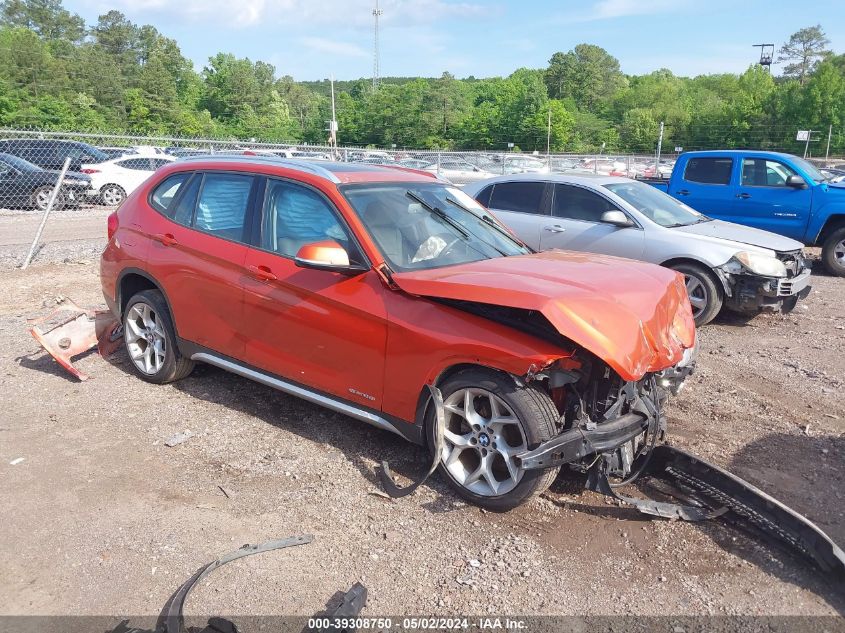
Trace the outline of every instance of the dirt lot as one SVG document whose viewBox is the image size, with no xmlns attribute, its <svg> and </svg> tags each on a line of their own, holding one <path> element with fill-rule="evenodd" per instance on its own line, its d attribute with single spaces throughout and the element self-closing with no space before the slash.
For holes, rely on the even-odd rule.
<svg viewBox="0 0 845 633">
<path fill-rule="evenodd" d="M 104 212 L 64 212 L 67 227 L 91 224 L 87 230 L 58 231 L 28 271 L 13 269 L 27 248 L 12 232 L 31 234 L 32 221 L 0 214 L 0 478 L 0 614 L 155 614 L 181 582 L 203 563 L 242 544 L 308 533 L 316 535 L 313 544 L 233 562 L 205 580 L 188 601 L 188 613 L 313 615 L 336 592 L 362 580 L 371 592 L 365 614 L 760 614 L 845 615 L 844 591 L 801 561 L 717 522 L 696 525 L 648 520 L 581 490 L 582 480 L 567 474 L 541 499 L 506 515 L 489 514 L 459 501 L 438 477 L 411 497 L 393 503 L 377 494 L 376 464 L 386 457 L 401 475 L 422 469 L 423 452 L 386 433 L 207 366 L 181 382 L 161 388 L 135 378 L 122 351 L 107 362 L 92 353 L 78 363 L 94 379 L 82 384 L 63 373 L 26 333 L 25 317 L 45 311 L 61 295 L 89 305 L 101 303 L 96 263 Z M 840 543 L 845 543 L 845 320 L 845 280 L 814 274 L 814 293 L 793 315 L 765 315 L 749 320 L 724 318 L 701 331 L 703 350 L 698 371 L 671 407 L 671 441 L 749 479 L 820 524 Z M 170 449 L 163 441 L 186 428 L 196 435 Z"/>
</svg>

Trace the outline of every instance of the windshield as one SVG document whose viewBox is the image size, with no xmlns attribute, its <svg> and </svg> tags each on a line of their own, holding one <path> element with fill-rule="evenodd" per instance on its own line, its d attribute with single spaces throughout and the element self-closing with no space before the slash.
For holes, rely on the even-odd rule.
<svg viewBox="0 0 845 633">
<path fill-rule="evenodd" d="M 796 165 L 804 171 L 806 175 L 816 183 L 822 182 L 826 180 L 825 176 L 812 164 L 804 159 L 793 155 L 791 158 Z"/>
<path fill-rule="evenodd" d="M 425 183 L 371 183 L 341 187 L 341 191 L 355 211 L 392 269 L 400 272 L 435 268 L 504 256 L 528 254 L 532 252 L 515 238 L 477 202 L 459 189 L 439 182 Z"/>
<path fill-rule="evenodd" d="M 0 157 L 6 163 L 14 167 L 20 171 L 43 171 L 40 167 L 16 156 L 8 154 L 2 154 Z"/>
<path fill-rule="evenodd" d="M 685 226 L 709 220 L 709 218 L 650 185 L 634 181 L 602 185 L 607 189 L 621 198 L 636 209 L 650 220 L 663 227 Z"/>
</svg>

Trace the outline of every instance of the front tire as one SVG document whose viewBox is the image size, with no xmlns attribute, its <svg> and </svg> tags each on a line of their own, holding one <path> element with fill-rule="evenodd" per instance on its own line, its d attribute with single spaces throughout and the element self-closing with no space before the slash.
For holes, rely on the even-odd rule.
<svg viewBox="0 0 845 633">
<path fill-rule="evenodd" d="M 446 427 L 439 471 L 462 498 L 492 511 L 506 511 L 518 506 L 547 489 L 558 474 L 559 468 L 544 470 L 524 470 L 514 455 L 533 448 L 557 434 L 556 424 L 560 416 L 548 395 L 536 387 L 519 385 L 509 375 L 482 368 L 462 370 L 448 378 L 440 387 L 444 400 Z M 434 431 L 434 412 L 429 410 L 426 422 L 429 435 Z"/>
<path fill-rule="evenodd" d="M 195 362 L 182 356 L 178 349 L 175 332 L 166 302 L 161 292 L 157 290 L 145 290 L 133 296 L 127 304 L 123 317 L 124 345 L 136 371 L 141 378 L 151 383 L 162 384 L 178 380 L 190 374 Z"/>
<path fill-rule="evenodd" d="M 54 186 L 43 186 L 34 190 L 31 196 L 30 202 L 32 207 L 39 211 L 46 211 Z M 56 196 L 53 207 L 54 210 L 62 209 L 66 203 L 66 198 L 63 190 L 59 189 Z"/>
<path fill-rule="evenodd" d="M 830 274 L 841 277 L 845 275 L 845 227 L 840 227 L 829 234 L 823 243 L 822 258 L 825 267 Z"/>
<path fill-rule="evenodd" d="M 722 308 L 724 300 L 724 293 L 718 280 L 714 278 L 713 274 L 704 267 L 693 263 L 680 263 L 670 267 L 674 270 L 683 274 L 692 309 L 696 327 L 700 327 L 709 323 L 718 315 Z"/>
</svg>

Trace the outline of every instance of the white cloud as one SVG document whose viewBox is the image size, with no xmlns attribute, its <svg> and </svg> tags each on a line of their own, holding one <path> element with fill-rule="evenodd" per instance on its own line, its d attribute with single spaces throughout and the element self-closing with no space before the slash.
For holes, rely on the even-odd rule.
<svg viewBox="0 0 845 633">
<path fill-rule="evenodd" d="M 316 52 L 355 57 L 368 57 L 370 53 L 354 43 L 342 42 L 329 38 L 312 36 L 300 38 L 300 43 L 307 48 Z"/>
<path fill-rule="evenodd" d="M 690 4 L 690 0 L 598 0 L 588 11 L 579 13 L 570 13 L 559 16 L 561 22 L 583 22 L 614 19 L 630 16 L 643 15 L 652 15 L 661 13 L 676 12 L 686 9 Z"/>
<path fill-rule="evenodd" d="M 122 11 L 137 21 L 154 14 L 166 18 L 177 17 L 194 21 L 247 27 L 270 24 L 297 29 L 335 25 L 347 27 L 372 28 L 374 0 L 181 0 L 177 3 L 170 0 L 111 0 L 106 8 L 103 0 L 85 0 L 90 5 L 103 11 L 114 8 Z M 474 2 L 452 2 L 445 0 L 380 0 L 379 7 L 383 11 L 381 22 L 385 28 L 430 24 L 445 19 L 480 17 L 497 13 L 497 7 Z"/>
</svg>

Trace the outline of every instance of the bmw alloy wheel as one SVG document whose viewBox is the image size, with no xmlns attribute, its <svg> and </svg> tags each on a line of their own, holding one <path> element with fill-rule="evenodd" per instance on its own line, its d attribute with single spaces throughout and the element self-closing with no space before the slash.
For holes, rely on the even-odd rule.
<svg viewBox="0 0 845 633">
<path fill-rule="evenodd" d="M 127 314 L 124 333 L 127 351 L 138 370 L 148 375 L 155 375 L 160 371 L 165 361 L 166 351 L 166 339 L 164 329 L 159 317 L 152 307 L 145 303 L 140 302 L 133 305 Z"/>
<path fill-rule="evenodd" d="M 447 417 L 442 456 L 443 465 L 456 482 L 471 492 L 483 496 L 496 496 L 506 494 L 516 487 L 525 472 L 520 466 L 515 456 L 527 449 L 527 442 L 520 422 L 514 412 L 502 399 L 491 392 L 478 388 L 463 388 L 453 393 L 443 402 Z"/>
</svg>

